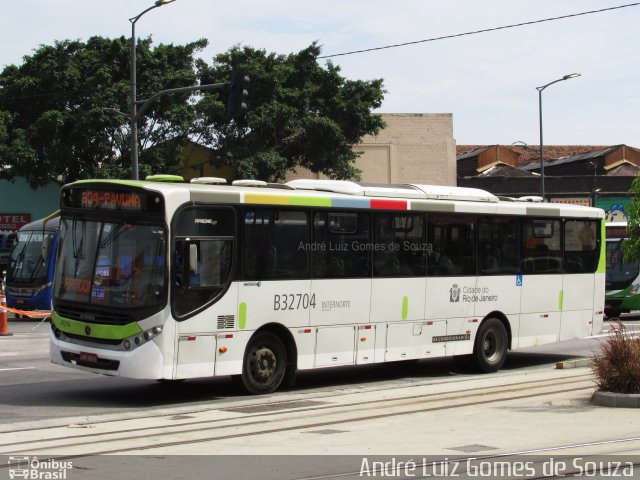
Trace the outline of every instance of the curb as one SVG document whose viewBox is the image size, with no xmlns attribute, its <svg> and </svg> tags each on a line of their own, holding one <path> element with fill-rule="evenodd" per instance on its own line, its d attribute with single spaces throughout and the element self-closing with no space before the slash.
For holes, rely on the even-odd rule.
<svg viewBox="0 0 640 480">
<path fill-rule="evenodd" d="M 556 369 L 563 369 L 574 368 L 587 367 L 591 366 L 592 362 L 592 358 L 585 358 L 581 359 L 571 360 L 559 362 L 556 363 Z"/>
<path fill-rule="evenodd" d="M 592 398 L 593 403 L 600 406 L 625 408 L 640 408 L 640 394 L 626 394 L 622 393 L 608 392 L 597 390 L 594 394 Z"/>
</svg>

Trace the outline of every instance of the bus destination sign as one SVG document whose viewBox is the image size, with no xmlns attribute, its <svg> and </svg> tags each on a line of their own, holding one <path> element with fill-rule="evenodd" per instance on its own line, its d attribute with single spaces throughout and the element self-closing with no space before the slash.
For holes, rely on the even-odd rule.
<svg viewBox="0 0 640 480">
<path fill-rule="evenodd" d="M 136 212 L 146 211 L 147 207 L 147 193 L 138 191 L 124 190 L 82 189 L 74 188 L 63 192 L 63 206 L 74 208 L 93 210 L 123 211 Z"/>
<path fill-rule="evenodd" d="M 142 195 L 138 192 L 112 191 L 103 191 L 85 190 L 81 192 L 80 208 L 115 210 L 128 210 L 139 211 L 143 209 Z"/>
</svg>

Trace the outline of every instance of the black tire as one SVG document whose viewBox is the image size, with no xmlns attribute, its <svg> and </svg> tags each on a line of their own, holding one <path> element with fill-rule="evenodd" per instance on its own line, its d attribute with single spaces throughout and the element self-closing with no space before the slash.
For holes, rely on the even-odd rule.
<svg viewBox="0 0 640 480">
<path fill-rule="evenodd" d="M 508 338 L 507 331 L 503 323 L 499 320 L 495 318 L 489 318 L 482 323 L 478 331 L 475 342 L 474 349 L 471 357 L 475 368 L 479 371 L 485 373 L 492 373 L 498 371 L 503 365 L 506 359 L 508 344 Z"/>
<path fill-rule="evenodd" d="M 254 394 L 264 394 L 273 392 L 280 386 L 285 376 L 287 359 L 286 349 L 281 339 L 276 335 L 270 332 L 262 332 L 254 336 L 251 340 L 245 352 L 243 363 L 243 369 L 241 377 L 242 385 L 247 392 Z"/>
<path fill-rule="evenodd" d="M 620 309 L 612 308 L 605 308 L 604 311 L 605 316 L 609 319 L 619 318 L 622 312 Z"/>
</svg>

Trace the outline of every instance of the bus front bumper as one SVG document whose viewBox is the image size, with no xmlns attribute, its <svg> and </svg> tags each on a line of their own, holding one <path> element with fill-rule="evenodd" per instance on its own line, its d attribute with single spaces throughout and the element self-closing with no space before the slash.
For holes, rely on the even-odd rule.
<svg viewBox="0 0 640 480">
<path fill-rule="evenodd" d="M 140 379 L 162 379 L 164 370 L 163 357 L 162 352 L 155 342 L 150 341 L 131 351 L 116 351 L 65 342 L 56 338 L 53 332 L 50 332 L 50 359 L 52 363 L 95 373 L 106 375 Z"/>
</svg>

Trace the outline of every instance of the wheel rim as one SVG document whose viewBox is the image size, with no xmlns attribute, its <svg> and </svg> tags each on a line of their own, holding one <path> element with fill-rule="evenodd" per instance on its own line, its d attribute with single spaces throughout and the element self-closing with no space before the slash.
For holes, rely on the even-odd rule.
<svg viewBox="0 0 640 480">
<path fill-rule="evenodd" d="M 503 338 L 497 330 L 491 328 L 487 333 L 484 339 L 483 344 L 483 354 L 485 358 L 489 363 L 494 364 L 498 363 L 501 360 L 503 352 Z"/>
<path fill-rule="evenodd" d="M 253 351 L 250 363 L 250 370 L 252 378 L 258 383 L 263 384 L 269 383 L 270 379 L 272 379 L 279 366 L 278 363 L 277 357 L 273 351 L 269 348 L 264 346 L 260 346 Z"/>
</svg>

